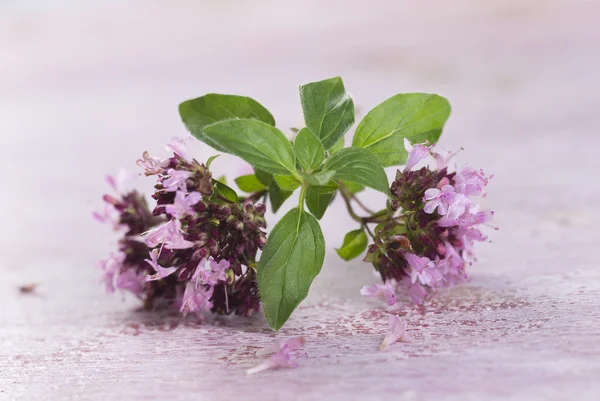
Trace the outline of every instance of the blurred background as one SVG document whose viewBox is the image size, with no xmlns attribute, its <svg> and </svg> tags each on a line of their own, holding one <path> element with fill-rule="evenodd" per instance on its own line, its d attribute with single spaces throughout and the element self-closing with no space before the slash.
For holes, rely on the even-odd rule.
<svg viewBox="0 0 600 401">
<path fill-rule="evenodd" d="M 255 98 L 271 111 L 283 131 L 303 124 L 297 85 L 340 75 L 357 106 L 357 122 L 374 106 L 398 92 L 437 92 L 449 98 L 453 111 L 439 145 L 447 149 L 466 148 L 459 158 L 496 175 L 484 204 L 495 209 L 501 231 L 493 234 L 494 244 L 479 246 L 480 263 L 472 269 L 475 284 L 494 288 L 538 274 L 555 274 L 592 267 L 593 227 L 600 219 L 594 208 L 600 194 L 588 172 L 599 172 L 597 118 L 600 101 L 600 3 L 589 0 L 507 0 L 405 1 L 312 0 L 296 1 L 158 1 L 142 0 L 68 1 L 0 0 L 0 157 L 3 163 L 0 215 L 1 324 L 9 326 L 0 337 L 5 347 L 34 349 L 29 329 L 84 321 L 93 326 L 92 314 L 131 310 L 136 301 L 104 296 L 94 264 L 111 250 L 117 237 L 90 219 L 91 212 L 101 206 L 105 173 L 116 173 L 121 166 L 136 172 L 135 160 L 146 150 L 164 157 L 163 145 L 173 136 L 185 133 L 176 108 L 181 101 L 211 92 L 240 94 Z M 345 265 L 332 251 L 353 226 L 339 200 L 322 221 L 329 248 L 323 275 L 316 280 L 310 296 L 355 297 L 363 283 L 374 280 L 370 269 L 357 261 Z M 36 281 L 48 301 L 18 298 L 16 287 Z M 225 156 L 214 163 L 215 174 L 237 175 L 245 166 Z M 191 145 L 199 161 L 216 153 L 199 142 Z M 365 200 L 374 205 L 383 200 L 370 191 Z M 146 189 L 150 183 L 141 179 L 139 186 Z"/>
</svg>

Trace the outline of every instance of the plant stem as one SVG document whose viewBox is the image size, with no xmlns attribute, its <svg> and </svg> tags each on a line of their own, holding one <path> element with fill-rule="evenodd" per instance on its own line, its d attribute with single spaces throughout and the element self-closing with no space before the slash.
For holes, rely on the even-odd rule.
<svg viewBox="0 0 600 401">
<path fill-rule="evenodd" d="M 303 184 L 300 191 L 298 207 L 300 211 L 303 211 L 304 209 L 304 202 L 306 194 L 307 188 L 308 187 L 304 184 Z"/>
</svg>

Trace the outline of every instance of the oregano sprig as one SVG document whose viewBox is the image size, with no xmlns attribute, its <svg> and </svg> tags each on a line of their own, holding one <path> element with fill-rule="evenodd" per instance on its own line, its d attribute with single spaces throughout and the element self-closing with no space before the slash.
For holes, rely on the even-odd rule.
<svg viewBox="0 0 600 401">
<path fill-rule="evenodd" d="M 277 330 L 286 322 L 294 310 L 307 296 L 312 283 L 321 270 L 325 256 L 325 241 L 319 222 L 336 197 L 340 196 L 357 227 L 346 235 L 336 252 L 345 260 L 356 258 L 369 249 L 365 260 L 373 264 L 385 280 L 400 281 L 412 274 L 412 282 L 425 278 L 433 257 L 419 242 L 423 235 L 439 235 L 428 240 L 436 244 L 437 260 L 444 257 L 458 239 L 459 232 L 438 229 L 443 216 L 458 207 L 462 213 L 452 217 L 474 220 L 469 213 L 470 202 L 455 200 L 467 196 L 476 177 L 469 171 L 447 174 L 445 168 L 437 172 L 427 170 L 409 171 L 439 138 L 451 110 L 448 101 L 439 95 L 418 93 L 398 94 L 381 103 L 368 113 L 357 126 L 351 146 L 346 147 L 344 137 L 355 122 L 354 104 L 340 77 L 300 85 L 299 96 L 306 126 L 291 130 L 295 135 L 290 139 L 276 124 L 270 112 L 256 100 L 244 96 L 211 94 L 183 102 L 179 107 L 180 117 L 192 135 L 218 151 L 238 156 L 254 167 L 254 173 L 235 177 L 234 182 L 245 195 L 241 196 L 222 179 L 214 180 L 210 171 L 215 155 L 203 165 L 184 153 L 182 141 L 169 145 L 175 156 L 162 161 L 145 154 L 140 161 L 147 175 L 158 175 L 155 196 L 158 204 L 151 215 L 137 193 L 110 202 L 121 214 L 117 224 L 126 224 L 134 233 L 163 224 L 146 236 L 145 243 L 126 243 L 137 250 L 135 261 L 113 258 L 110 263 L 120 266 L 116 281 L 127 271 L 129 280 L 136 280 L 151 267 L 157 271 L 152 280 L 162 280 L 160 285 L 152 285 L 170 296 L 185 288 L 183 311 L 211 310 L 218 313 L 255 311 L 258 296 L 269 326 Z M 263 215 L 267 203 L 275 214 L 294 192 L 299 192 L 298 204 L 276 222 L 266 238 L 261 230 L 266 224 Z M 386 195 L 386 207 L 375 212 L 362 203 L 357 194 L 369 187 Z M 384 167 L 407 164 L 404 172 L 399 171 L 390 189 Z M 126 215 L 129 205 L 136 205 L 138 214 Z M 137 296 L 144 293 L 146 284 L 135 285 Z M 379 294 L 391 292 L 374 289 L 364 293 Z M 149 250 L 150 255 L 146 265 L 141 260 Z M 467 251 L 460 251 L 461 262 Z"/>
</svg>

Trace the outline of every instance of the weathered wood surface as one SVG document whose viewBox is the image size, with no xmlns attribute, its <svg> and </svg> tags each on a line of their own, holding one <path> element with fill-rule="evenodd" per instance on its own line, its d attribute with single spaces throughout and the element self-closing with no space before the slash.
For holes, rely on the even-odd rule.
<svg viewBox="0 0 600 401">
<path fill-rule="evenodd" d="M 3 162 L 0 255 L 0 399 L 43 400 L 172 399 L 491 400 L 600 400 L 600 272 L 597 254 L 600 215 L 598 110 L 600 87 L 600 6 L 594 1 L 396 1 L 368 3 L 342 0 L 335 2 L 175 2 L 71 7 L 24 11 L 0 4 L 0 155 Z M 159 152 L 163 141 L 183 131 L 176 112 L 178 101 L 210 91 L 245 93 L 259 99 L 272 110 L 281 127 L 301 125 L 297 83 L 342 74 L 362 113 L 397 91 L 437 91 L 448 96 L 454 111 L 441 144 L 448 148 L 466 147 L 460 158 L 495 174 L 485 205 L 495 209 L 500 231 L 491 233 L 493 243 L 479 246 L 480 261 L 471 270 L 473 282 L 442 294 L 421 308 L 402 303 L 392 311 L 358 296 L 360 286 L 376 280 L 366 264 L 341 262 L 332 250 L 353 226 L 339 202 L 323 220 L 329 251 L 323 273 L 314 284 L 309 298 L 279 333 L 270 332 L 263 319 L 215 319 L 203 325 L 169 316 L 136 312 L 136 300 L 104 295 L 94 264 L 114 246 L 115 238 L 88 217 L 98 205 L 104 173 L 123 165 L 130 168 L 143 149 Z M 245 377 L 244 370 L 262 361 L 256 352 L 276 341 L 294 335 L 305 335 L 308 358 L 300 360 L 301 368 Z M 378 352 L 390 311 L 407 317 L 415 341 Z M 214 165 L 218 171 L 231 174 L 242 168 L 223 159 Z M 39 282 L 37 295 L 19 295 L 18 285 Z M 194 148 L 202 157 L 213 153 L 199 144 Z M 369 204 L 382 201 L 372 193 Z"/>
</svg>

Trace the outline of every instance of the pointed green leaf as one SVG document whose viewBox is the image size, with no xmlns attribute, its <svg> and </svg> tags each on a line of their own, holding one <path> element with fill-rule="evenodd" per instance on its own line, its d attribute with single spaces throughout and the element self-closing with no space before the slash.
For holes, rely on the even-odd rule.
<svg viewBox="0 0 600 401">
<path fill-rule="evenodd" d="M 366 234 L 363 229 L 359 229 L 350 232 L 346 234 L 342 247 L 335 250 L 341 258 L 348 261 L 357 257 L 365 250 L 368 244 L 368 239 Z"/>
<path fill-rule="evenodd" d="M 348 130 L 354 124 L 354 105 L 352 100 L 346 92 L 341 77 L 337 77 L 307 84 L 300 86 L 300 95 L 306 126 L 319 137 L 325 149 L 331 148 Z"/>
<path fill-rule="evenodd" d="M 215 191 L 213 195 L 213 196 L 218 195 L 216 196 L 220 195 L 228 200 L 232 202 L 237 202 L 238 198 L 237 193 L 231 188 L 224 183 L 220 181 L 214 180 L 215 187 Z"/>
<path fill-rule="evenodd" d="M 298 163 L 303 167 L 305 171 L 311 171 L 321 166 L 325 156 L 325 151 L 318 137 L 308 128 L 302 128 L 297 135 L 294 142 L 294 149 Z"/>
<path fill-rule="evenodd" d="M 352 182 L 372 188 L 389 195 L 389 188 L 386 174 L 378 158 L 372 153 L 365 149 L 352 147 L 343 149 L 333 155 L 326 161 L 324 169 L 327 171 L 336 171 L 334 179 Z"/>
<path fill-rule="evenodd" d="M 283 204 L 293 193 L 293 191 L 288 191 L 282 190 L 274 180 L 269 187 L 269 198 L 271 206 L 273 213 L 276 213 Z"/>
<path fill-rule="evenodd" d="M 272 328 L 277 330 L 286 322 L 293 311 L 307 295 L 310 286 L 315 277 L 319 274 L 324 261 L 325 251 L 325 242 L 318 221 L 311 215 L 294 208 L 285 215 L 274 227 L 269 235 L 257 269 L 258 286 L 262 304 L 267 321 Z"/>
<path fill-rule="evenodd" d="M 384 167 L 403 164 L 407 158 L 407 153 L 404 146 L 404 138 L 408 138 L 411 143 L 421 143 L 427 140 L 433 145 L 440 136 L 444 125 L 450 114 L 450 106 L 447 99 L 438 95 L 419 93 L 397 94 L 377 106 L 367 114 L 357 127 L 353 140 L 352 146 L 366 148 L 373 152 L 380 160 Z"/>
<path fill-rule="evenodd" d="M 274 175 L 274 179 L 280 189 L 287 191 L 292 191 L 292 192 L 300 186 L 300 182 L 293 176 L 287 175 Z"/>
<path fill-rule="evenodd" d="M 289 141 L 281 131 L 261 121 L 248 119 L 243 120 L 229 120 L 205 126 L 203 132 L 208 144 L 212 146 L 216 144 L 220 150 L 240 157 L 255 167 L 274 174 L 287 174 L 295 172 L 295 158 L 292 146 Z"/>
<path fill-rule="evenodd" d="M 342 137 L 329 149 L 329 153 L 332 154 L 333 154 L 344 148 L 345 144 L 345 139 L 346 138 Z"/>
<path fill-rule="evenodd" d="M 273 181 L 273 175 L 264 171 L 255 168 L 254 170 L 257 178 L 262 184 L 268 187 L 270 186 L 270 185 Z"/>
<path fill-rule="evenodd" d="M 215 155 L 214 155 L 208 158 L 205 165 L 207 169 L 210 169 L 210 167 L 213 161 L 221 155 L 219 154 Z"/>
<path fill-rule="evenodd" d="M 328 207 L 331 203 L 336 194 L 337 185 L 332 192 L 330 187 L 324 186 L 309 186 L 307 190 L 306 197 L 306 204 L 309 211 L 319 220 L 323 217 Z"/>
<path fill-rule="evenodd" d="M 266 186 L 258 179 L 256 175 L 251 174 L 247 175 L 241 176 L 235 179 L 237 186 L 243 191 L 249 193 L 253 193 L 265 190 Z"/>
<path fill-rule="evenodd" d="M 209 138 L 205 137 L 203 131 L 206 126 L 222 121 L 232 119 L 255 119 L 266 123 L 275 127 L 275 122 L 273 117 L 268 110 L 256 101 L 248 97 L 234 95 L 214 94 L 208 94 L 204 96 L 186 101 L 179 105 L 179 112 L 182 119 L 187 128 L 194 136 L 221 151 L 225 151 L 225 149 L 219 148 L 220 144 L 209 144 Z"/>
<path fill-rule="evenodd" d="M 317 186 L 321 186 L 326 184 L 331 181 L 331 180 L 335 175 L 336 171 L 322 171 L 312 174 L 301 174 L 304 179 L 311 185 Z"/>
</svg>

